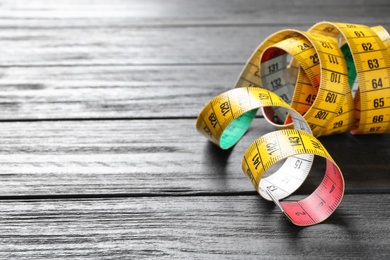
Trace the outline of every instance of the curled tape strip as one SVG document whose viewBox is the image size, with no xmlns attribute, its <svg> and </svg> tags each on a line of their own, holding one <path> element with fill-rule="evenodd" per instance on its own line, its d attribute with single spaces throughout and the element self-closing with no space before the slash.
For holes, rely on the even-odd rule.
<svg viewBox="0 0 390 260">
<path fill-rule="evenodd" d="M 315 137 L 346 132 L 357 134 L 390 133 L 390 36 L 382 26 L 368 27 L 363 25 L 323 22 L 316 24 L 306 32 L 295 30 L 282 30 L 265 39 L 254 52 L 244 67 L 233 89 L 219 95 L 210 101 L 199 114 L 196 123 L 197 130 L 222 149 L 228 149 L 235 145 L 246 132 L 260 108 L 267 121 L 276 126 L 279 130 L 265 134 L 252 143 L 243 156 L 242 165 L 243 170 L 261 197 L 274 202 L 293 224 L 301 226 L 313 225 L 324 221 L 336 210 L 342 199 L 345 188 L 343 176 L 340 169 L 320 141 Z M 299 188 L 308 176 L 315 156 L 320 156 L 326 159 L 326 169 L 323 180 L 314 192 L 300 201 L 283 200 Z M 278 169 L 266 174 L 275 164 L 282 165 Z"/>
</svg>

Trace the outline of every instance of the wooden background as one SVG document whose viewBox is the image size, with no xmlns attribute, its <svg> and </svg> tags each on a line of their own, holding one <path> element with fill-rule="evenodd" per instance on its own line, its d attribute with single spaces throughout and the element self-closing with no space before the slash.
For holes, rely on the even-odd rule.
<svg viewBox="0 0 390 260">
<path fill-rule="evenodd" d="M 305 30 L 315 23 L 322 20 L 381 25 L 390 30 L 390 5 L 387 0 L 347 1 L 276 0 L 214 1 L 150 0 L 134 1 L 116 0 L 104 1 L 74 0 L 46 1 L 42 0 L 22 1 L 0 1 L 0 255 L 1 259 L 101 258 L 112 259 L 174 258 L 219 259 L 321 259 L 329 258 L 352 259 L 383 259 L 390 254 L 390 177 L 389 173 L 390 135 L 353 136 L 349 134 L 324 137 L 320 139 L 342 169 L 346 183 L 346 194 L 340 206 L 330 218 L 321 224 L 305 228 L 293 227 L 274 205 L 261 199 L 241 170 L 241 157 L 248 146 L 256 137 L 273 130 L 261 117 L 256 119 L 247 135 L 231 150 L 222 152 L 195 131 L 195 119 L 205 103 L 218 94 L 231 88 L 247 59 L 262 40 L 278 30 L 290 28 Z M 297 195 L 306 195 L 314 189 L 322 177 L 324 166 L 319 162 Z"/>
</svg>

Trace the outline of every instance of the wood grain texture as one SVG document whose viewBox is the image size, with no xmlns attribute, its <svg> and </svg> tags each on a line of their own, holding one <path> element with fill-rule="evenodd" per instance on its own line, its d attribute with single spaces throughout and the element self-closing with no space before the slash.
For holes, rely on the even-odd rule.
<svg viewBox="0 0 390 260">
<path fill-rule="evenodd" d="M 280 26 L 269 26 L 259 29 L 255 26 L 244 29 L 240 27 L 196 27 L 140 28 L 112 28 L 102 24 L 101 27 L 83 28 L 63 28 L 59 29 L 35 28 L 31 29 L 23 27 L 19 28 L 5 28 L 0 31 L 0 43 L 3 47 L 0 63 L 2 67 L 15 66 L 91 66 L 163 64 L 170 65 L 182 64 L 227 63 L 245 62 L 249 56 L 265 37 L 284 28 Z M 295 29 L 308 29 L 301 26 Z"/>
<path fill-rule="evenodd" d="M 86 0 L 30 1 L 0 0 L 0 209 L 0 259 L 7 259 L 188 259 L 385 259 L 389 254 L 389 182 L 390 135 L 353 136 L 345 134 L 320 138 L 343 172 L 346 183 L 346 194 L 340 206 L 332 216 L 322 224 L 305 228 L 293 227 L 274 205 L 261 199 L 241 170 L 241 157 L 253 139 L 274 129 L 258 117 L 244 137 L 232 150 L 222 151 L 195 132 L 195 118 L 205 103 L 218 94 L 231 88 L 248 57 L 264 38 L 284 28 L 306 29 L 316 22 L 326 20 L 390 26 L 388 15 L 390 8 L 387 0 L 359 1 L 352 0 L 340 1 L 281 0 L 271 1 L 244 0 L 196 1 L 168 0 L 164 1 Z M 293 199 L 310 193 L 322 179 L 324 167 L 317 159 L 312 173 Z"/>
<path fill-rule="evenodd" d="M 245 0 L 241 1 L 228 0 L 216 1 L 201 0 L 194 2 L 183 2 L 179 0 L 168 0 L 163 2 L 152 0 L 136 1 L 113 0 L 109 2 L 102 0 L 95 1 L 87 0 L 72 0 L 50 1 L 33 0 L 28 2 L 22 1 L 5 0 L 1 1 L 2 7 L 0 14 L 2 26 L 17 27 L 15 26 L 44 27 L 101 26 L 102 21 L 112 27 L 135 26 L 160 26 L 173 25 L 177 26 L 240 25 L 245 27 L 249 24 L 310 24 L 322 20 L 338 21 L 342 19 L 346 21 L 364 21 L 368 23 L 380 23 L 389 22 L 384 13 L 388 13 L 390 9 L 387 0 L 358 1 L 350 0 L 341 1 L 333 0 L 325 2 L 321 1 L 299 0 L 290 1 L 287 5 L 284 0 L 268 1 Z"/>
<path fill-rule="evenodd" d="M 257 118 L 244 138 L 232 150 L 224 151 L 209 142 L 195 130 L 195 119 L 167 120 L 134 120 L 26 122 L 1 123 L 2 135 L 0 139 L 0 165 L 1 171 L 0 196 L 22 195 L 26 196 L 39 195 L 90 194 L 176 194 L 250 192 L 255 190 L 241 170 L 241 160 L 246 149 L 257 137 L 276 129 L 266 124 L 264 119 Z M 345 176 L 347 192 L 353 193 L 372 192 L 389 192 L 388 159 L 390 155 L 389 143 L 390 135 L 353 136 L 348 134 L 325 137 L 320 139 L 343 171 Z M 312 191 L 323 177 L 324 165 L 320 159 L 300 192 L 305 193 Z"/>
<path fill-rule="evenodd" d="M 195 118 L 207 102 L 213 97 L 232 88 L 241 70 L 244 65 L 205 65 L 201 66 L 190 65 L 186 66 L 102 66 L 80 67 L 76 66 L 64 67 L 19 67 L 5 68 L 0 79 L 0 120 L 64 119 L 139 118 Z"/>
<path fill-rule="evenodd" d="M 129 258 L 192 259 L 312 259 L 385 259 L 389 252 L 388 244 L 390 244 L 388 220 L 390 216 L 390 200 L 388 195 L 372 195 L 347 195 L 343 202 L 334 214 L 322 224 L 304 228 L 293 226 L 272 203 L 261 200 L 255 196 L 169 197 L 69 200 L 58 200 L 0 201 L 2 212 L 0 219 L 0 257 L 4 259 L 25 259 L 70 258 L 94 259 L 98 258 L 117 259 Z"/>
</svg>

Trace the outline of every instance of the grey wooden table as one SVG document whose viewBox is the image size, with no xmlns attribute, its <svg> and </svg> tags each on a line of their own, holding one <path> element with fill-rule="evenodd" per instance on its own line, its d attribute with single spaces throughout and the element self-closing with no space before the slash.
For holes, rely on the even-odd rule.
<svg viewBox="0 0 390 260">
<path fill-rule="evenodd" d="M 241 158 L 248 145 L 257 137 L 274 129 L 258 117 L 243 140 L 230 151 L 221 151 L 196 132 L 195 119 L 205 103 L 218 94 L 231 88 L 250 54 L 264 38 L 281 29 L 290 28 L 307 30 L 312 24 L 322 20 L 381 25 L 390 30 L 390 3 L 386 0 L 354 1 L 314 1 L 304 0 L 282 1 L 209 1 L 152 0 L 132 1 L 117 0 L 0 1 L 0 240 L 0 259 L 97 258 L 101 259 L 184 258 L 208 259 L 212 258 L 231 259 L 385 259 L 390 253 L 390 176 L 389 171 L 390 135 L 353 136 L 348 133 L 320 138 L 342 170 L 346 183 L 346 194 L 340 206 L 332 216 L 321 224 L 304 228 L 292 226 L 274 205 L 259 197 L 241 170 Z M 323 176 L 321 167 L 312 173 L 297 194 L 308 194 Z"/>
</svg>

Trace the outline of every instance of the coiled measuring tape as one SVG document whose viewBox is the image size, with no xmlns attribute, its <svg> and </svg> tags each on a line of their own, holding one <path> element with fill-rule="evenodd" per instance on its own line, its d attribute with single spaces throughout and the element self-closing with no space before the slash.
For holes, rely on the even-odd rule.
<svg viewBox="0 0 390 260">
<path fill-rule="evenodd" d="M 341 202 L 345 188 L 343 176 L 339 168 L 320 141 L 315 137 L 345 132 L 349 131 L 353 134 L 386 133 L 390 131 L 390 36 L 382 26 L 368 27 L 363 25 L 322 22 L 315 25 L 306 32 L 295 30 L 282 30 L 265 39 L 251 56 L 242 71 L 233 89 L 217 96 L 204 107 L 197 119 L 196 128 L 210 140 L 223 149 L 228 149 L 237 143 L 247 130 L 258 109 L 261 109 L 266 120 L 280 129 L 262 136 L 252 143 L 243 156 L 242 169 L 262 198 L 274 202 L 293 224 L 301 226 L 313 225 L 321 222 L 330 216 Z M 284 200 L 300 187 L 308 175 L 315 156 L 320 156 L 326 158 L 326 169 L 323 180 L 314 192 L 306 198 L 298 201 Z M 283 162 L 279 169 L 266 175 L 272 166 Z"/>
</svg>

